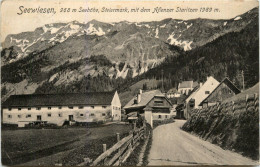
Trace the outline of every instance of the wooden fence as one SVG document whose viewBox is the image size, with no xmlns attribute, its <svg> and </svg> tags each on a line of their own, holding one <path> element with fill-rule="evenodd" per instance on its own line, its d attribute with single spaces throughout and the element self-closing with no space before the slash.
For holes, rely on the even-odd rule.
<svg viewBox="0 0 260 167">
<path fill-rule="evenodd" d="M 77 166 L 84 166 L 88 165 L 93 166 L 109 166 L 114 165 L 112 166 L 117 166 L 121 165 L 121 163 L 125 162 L 128 157 L 139 143 L 140 140 L 146 138 L 146 124 L 144 123 L 142 127 L 137 129 L 135 125 L 133 130 L 129 132 L 129 135 L 120 140 L 120 135 L 121 134 L 117 133 L 117 143 L 107 150 L 106 145 L 107 144 L 103 144 L 103 153 L 95 160 L 91 163 L 85 161 Z"/>
</svg>

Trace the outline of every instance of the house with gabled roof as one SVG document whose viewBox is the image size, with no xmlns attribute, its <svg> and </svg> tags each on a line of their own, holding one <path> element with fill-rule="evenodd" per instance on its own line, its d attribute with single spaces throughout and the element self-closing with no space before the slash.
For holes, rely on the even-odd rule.
<svg viewBox="0 0 260 167">
<path fill-rule="evenodd" d="M 199 105 L 200 106 L 202 106 L 202 108 L 207 108 L 209 106 L 216 105 L 214 104 L 219 103 L 225 100 L 226 99 L 231 97 L 241 92 L 240 91 L 226 76 L 226 78 L 222 80 L 216 88 L 210 93 L 208 97 L 203 100 Z"/>
<path fill-rule="evenodd" d="M 22 127 L 30 123 L 49 123 L 56 124 L 60 126 L 66 121 L 72 121 L 81 123 L 84 122 L 96 122 L 117 121 L 121 121 L 121 103 L 117 91 L 113 92 L 99 92 L 79 93 L 57 94 L 37 94 L 17 95 L 13 95 L 8 98 L 2 105 L 3 118 L 2 119 L 3 123 L 10 124 L 17 124 Z"/>
<path fill-rule="evenodd" d="M 185 95 L 188 95 L 190 91 L 191 92 L 198 84 L 197 82 L 189 81 L 181 81 L 183 82 L 179 83 L 178 88 L 178 92 Z"/>
<path fill-rule="evenodd" d="M 199 85 L 200 86 L 195 87 L 195 88 L 185 100 L 184 116 L 187 120 L 190 116 L 190 114 L 189 112 L 193 109 L 197 108 L 201 108 L 201 106 L 199 106 L 200 103 L 211 94 L 214 89 L 219 85 L 219 83 L 216 79 L 211 76 L 209 77 L 207 77 L 207 79 L 204 83 Z"/>
<path fill-rule="evenodd" d="M 162 120 L 171 118 L 172 114 L 171 110 L 172 106 L 172 105 L 169 99 L 159 90 L 155 90 L 144 92 L 143 93 L 141 89 L 138 94 L 129 101 L 124 107 L 125 113 L 128 114 L 134 112 L 140 115 L 144 116 L 145 113 L 148 109 L 151 113 L 152 111 L 152 120 Z"/>
</svg>

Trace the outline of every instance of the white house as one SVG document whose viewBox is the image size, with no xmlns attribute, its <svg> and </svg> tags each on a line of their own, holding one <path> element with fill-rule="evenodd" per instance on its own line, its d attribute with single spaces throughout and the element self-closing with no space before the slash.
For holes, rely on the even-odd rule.
<svg viewBox="0 0 260 167">
<path fill-rule="evenodd" d="M 197 108 L 201 108 L 201 106 L 199 106 L 200 103 L 211 94 L 211 93 L 219 84 L 219 82 L 211 76 L 209 77 L 207 77 L 207 79 L 205 83 L 201 85 L 196 87 L 191 93 L 189 97 L 186 98 L 185 103 L 184 116 L 187 120 L 189 117 L 189 111 L 192 109 Z"/>
<path fill-rule="evenodd" d="M 40 94 L 18 95 L 13 95 L 8 98 L 2 105 L 3 118 L 2 119 L 3 123 L 10 124 L 18 124 L 19 127 L 23 127 L 27 124 L 32 123 L 42 122 L 56 124 L 60 127 L 66 121 L 81 122 L 94 122 L 117 121 L 121 121 L 121 103 L 117 91 L 113 92 L 96 92 L 76 94 L 75 93 L 65 94 Z"/>
<path fill-rule="evenodd" d="M 178 88 L 178 92 L 185 95 L 188 95 L 190 91 L 191 92 L 198 84 L 197 82 L 189 81 L 181 81 L 183 82 L 179 83 Z"/>
</svg>

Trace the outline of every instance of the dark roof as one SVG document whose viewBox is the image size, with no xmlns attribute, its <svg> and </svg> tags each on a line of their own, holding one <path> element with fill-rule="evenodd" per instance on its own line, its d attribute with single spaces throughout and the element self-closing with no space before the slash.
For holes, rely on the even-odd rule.
<svg viewBox="0 0 260 167">
<path fill-rule="evenodd" d="M 124 109 L 133 108 L 138 108 L 146 106 L 154 96 L 159 95 L 163 96 L 163 95 L 160 90 L 153 90 L 151 91 L 145 92 L 141 94 L 141 99 L 140 103 L 136 104 L 135 105 L 134 101 L 136 98 L 136 96 L 133 97 L 124 107 Z"/>
<path fill-rule="evenodd" d="M 226 77 L 225 79 L 221 81 L 217 87 L 211 92 L 209 96 L 202 101 L 199 105 L 200 106 L 205 102 L 206 102 L 212 93 L 216 91 L 219 86 L 223 83 L 224 83 L 236 94 L 240 93 L 240 90 Z"/>
<path fill-rule="evenodd" d="M 44 106 L 56 106 L 83 105 L 110 105 L 114 96 L 115 92 L 90 92 L 88 93 L 79 93 L 59 94 L 38 94 L 18 95 L 12 95 L 1 105 L 4 107 L 23 107 Z"/>
<path fill-rule="evenodd" d="M 192 88 L 193 82 L 194 81 L 182 81 L 179 85 L 178 89 L 183 88 Z"/>
<path fill-rule="evenodd" d="M 192 87 L 194 88 L 200 84 L 196 81 L 194 83 L 193 81 L 193 86 Z"/>
</svg>

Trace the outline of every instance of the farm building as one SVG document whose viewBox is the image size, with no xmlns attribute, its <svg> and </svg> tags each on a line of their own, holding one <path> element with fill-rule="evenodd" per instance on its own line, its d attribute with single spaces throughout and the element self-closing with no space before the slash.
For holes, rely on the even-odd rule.
<svg viewBox="0 0 260 167">
<path fill-rule="evenodd" d="M 99 92 L 76 94 L 40 94 L 18 95 L 13 95 L 8 98 L 2 105 L 2 109 L 3 115 L 2 119 L 3 123 L 10 124 L 18 124 L 19 127 L 22 127 L 30 123 L 47 123 L 56 124 L 59 126 L 63 125 L 65 121 L 74 122 L 94 122 L 117 121 L 121 121 L 121 105 L 119 97 L 117 91 L 113 92 Z"/>
<path fill-rule="evenodd" d="M 127 115 L 128 114 L 132 112 L 135 112 L 139 114 L 144 116 L 145 114 L 149 112 L 150 113 L 149 120 L 150 118 L 153 120 L 162 120 L 171 118 L 173 114 L 171 109 L 172 107 L 172 105 L 168 98 L 163 95 L 160 90 L 154 90 L 146 92 L 143 93 L 141 89 L 140 91 L 136 97 L 132 98 L 125 106 L 124 109 Z M 151 120 L 147 121 L 150 122 Z"/>
<path fill-rule="evenodd" d="M 208 79 L 203 84 L 196 87 L 194 89 L 186 99 L 185 101 L 184 116 L 187 120 L 188 119 L 190 115 L 189 113 L 192 109 L 197 108 L 201 108 L 201 106 L 199 106 L 200 103 L 211 94 L 214 89 L 219 85 L 219 82 L 211 76 L 206 78 Z"/>
<path fill-rule="evenodd" d="M 183 82 L 179 83 L 178 88 L 178 92 L 185 95 L 188 95 L 198 84 L 197 82 L 189 81 L 181 81 Z"/>
<path fill-rule="evenodd" d="M 199 105 L 200 106 L 202 106 L 202 108 L 207 108 L 209 106 L 216 105 L 214 104 L 219 103 L 226 99 L 235 95 L 241 92 L 240 91 L 228 78 L 225 78 L 210 94 L 209 96 L 202 101 Z"/>
</svg>

